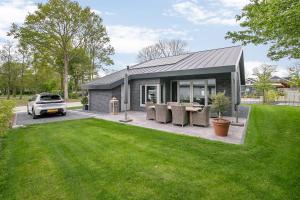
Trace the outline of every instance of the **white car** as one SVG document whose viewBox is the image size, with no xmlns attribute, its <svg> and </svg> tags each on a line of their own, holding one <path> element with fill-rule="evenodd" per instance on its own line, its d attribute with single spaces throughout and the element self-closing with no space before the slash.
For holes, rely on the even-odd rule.
<svg viewBox="0 0 300 200">
<path fill-rule="evenodd" d="M 34 96 L 29 99 L 27 106 L 27 112 L 32 115 L 33 119 L 35 119 L 42 115 L 47 114 L 57 114 L 66 115 L 67 109 L 67 107 L 65 101 L 60 97 L 62 96 L 54 94 L 46 93 L 42 93 Z"/>
</svg>

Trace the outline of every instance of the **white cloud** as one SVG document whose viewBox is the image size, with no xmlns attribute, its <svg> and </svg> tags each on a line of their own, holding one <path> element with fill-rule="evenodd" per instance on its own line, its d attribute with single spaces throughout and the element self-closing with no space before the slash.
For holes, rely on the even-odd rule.
<svg viewBox="0 0 300 200">
<path fill-rule="evenodd" d="M 220 4 L 221 4 L 226 7 L 231 7 L 241 9 L 250 2 L 248 1 L 250 0 L 217 0 Z M 213 0 L 215 1 L 217 1 L 215 0 Z"/>
<path fill-rule="evenodd" d="M 245 61 L 245 75 L 247 78 L 250 77 L 254 77 L 253 74 L 253 69 L 260 66 L 260 65 L 265 64 L 275 65 L 276 69 L 276 72 L 273 74 L 282 77 L 288 76 L 288 72 L 287 67 L 281 66 L 276 66 L 276 64 L 271 62 L 254 61 Z"/>
<path fill-rule="evenodd" d="M 168 38 L 168 39 L 177 38 L 184 39 L 188 40 L 187 33 L 184 31 L 177 30 L 172 28 L 158 29 L 153 29 L 144 27 L 132 26 L 116 25 L 107 26 L 108 33 L 111 39 L 111 45 L 115 48 L 117 53 L 136 53 L 140 50 L 145 47 L 153 44 L 159 40 L 159 39 L 163 39 Z"/>
<path fill-rule="evenodd" d="M 172 5 L 172 8 L 164 12 L 163 15 L 170 16 L 178 16 L 182 17 L 191 22 L 197 25 L 208 24 L 230 25 L 231 26 L 238 25 L 235 19 L 235 15 L 239 13 L 242 8 L 249 3 L 249 0 L 205 0 L 200 3 L 196 0 L 183 0 L 185 1 L 180 1 Z"/>
<path fill-rule="evenodd" d="M 91 9 L 91 11 L 98 15 L 103 16 L 104 15 L 108 16 L 112 16 L 116 14 L 114 12 L 106 11 L 103 12 L 99 10 L 95 9 Z"/>
<path fill-rule="evenodd" d="M 32 1 L 28 0 L 5 0 L 0 2 L 0 38 L 5 38 L 10 27 L 13 22 L 19 24 L 23 22 L 27 14 L 36 10 L 36 6 Z"/>
<path fill-rule="evenodd" d="M 228 0 L 228 2 L 224 0 L 219 0 L 225 2 L 216 2 L 212 3 L 208 1 L 206 6 L 200 5 L 197 1 L 193 0 L 188 0 L 186 1 L 178 2 L 172 5 L 172 8 L 164 12 L 163 15 L 170 16 L 178 16 L 182 17 L 196 25 L 209 24 L 233 25 L 237 25 L 237 23 L 234 17 L 235 15 L 232 11 L 232 9 L 227 9 L 223 4 L 226 2 L 226 5 L 230 5 Z"/>
</svg>

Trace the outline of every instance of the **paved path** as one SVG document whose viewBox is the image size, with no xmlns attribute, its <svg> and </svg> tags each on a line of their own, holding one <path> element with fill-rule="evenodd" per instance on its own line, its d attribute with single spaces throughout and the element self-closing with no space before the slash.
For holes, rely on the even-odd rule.
<svg viewBox="0 0 300 200">
<path fill-rule="evenodd" d="M 94 117 L 85 113 L 73 111 L 67 111 L 67 115 L 65 116 L 57 115 L 43 116 L 37 119 L 33 119 L 32 116 L 27 114 L 27 112 L 16 112 L 15 125 L 18 126 L 33 124 L 39 124 L 53 122 L 60 121 L 71 120 L 89 118 Z"/>
<path fill-rule="evenodd" d="M 14 112 L 18 113 L 19 112 L 27 112 L 27 106 L 19 106 L 15 108 L 14 111 Z M 68 102 L 67 105 L 67 107 L 75 107 L 83 105 L 79 102 Z"/>
</svg>

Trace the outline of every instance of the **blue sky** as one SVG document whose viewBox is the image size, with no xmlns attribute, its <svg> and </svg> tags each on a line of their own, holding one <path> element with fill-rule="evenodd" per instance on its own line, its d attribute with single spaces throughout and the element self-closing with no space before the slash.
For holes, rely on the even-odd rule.
<svg viewBox="0 0 300 200">
<path fill-rule="evenodd" d="M 95 12 L 101 16 L 111 38 L 111 43 L 114 47 L 116 52 L 113 58 L 115 65 L 110 68 L 117 69 L 123 68 L 127 65 L 131 65 L 136 63 L 136 56 L 138 51 L 142 48 L 152 44 L 161 39 L 180 39 L 188 41 L 188 51 L 197 51 L 215 48 L 219 48 L 233 45 L 230 40 L 225 40 L 224 37 L 227 31 L 238 30 L 240 29 L 234 18 L 235 15 L 240 13 L 241 9 L 249 0 L 153 0 L 149 1 L 143 0 L 80 0 L 79 3 L 83 6 L 88 6 Z M 9 29 L 10 22 L 22 23 L 27 13 L 36 10 L 36 2 L 46 2 L 37 0 L 0 0 L 0 40 L 6 40 L 5 32 Z M 244 51 L 246 68 L 246 75 L 251 76 L 253 68 L 265 63 L 277 65 L 277 74 L 285 76 L 287 67 L 297 63 L 292 60 L 284 59 L 277 62 L 272 62 L 266 55 L 268 47 L 262 45 L 256 46 L 251 45 L 244 47 Z"/>
</svg>

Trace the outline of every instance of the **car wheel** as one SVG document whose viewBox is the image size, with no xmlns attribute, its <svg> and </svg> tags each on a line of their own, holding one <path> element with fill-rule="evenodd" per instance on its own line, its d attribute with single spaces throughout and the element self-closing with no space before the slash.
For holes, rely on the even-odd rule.
<svg viewBox="0 0 300 200">
<path fill-rule="evenodd" d="M 68 113 L 64 112 L 63 111 L 62 116 L 66 116 L 66 114 Z"/>
<path fill-rule="evenodd" d="M 33 119 L 37 119 L 38 117 L 35 113 L 34 109 L 32 109 L 32 115 Z"/>
</svg>

